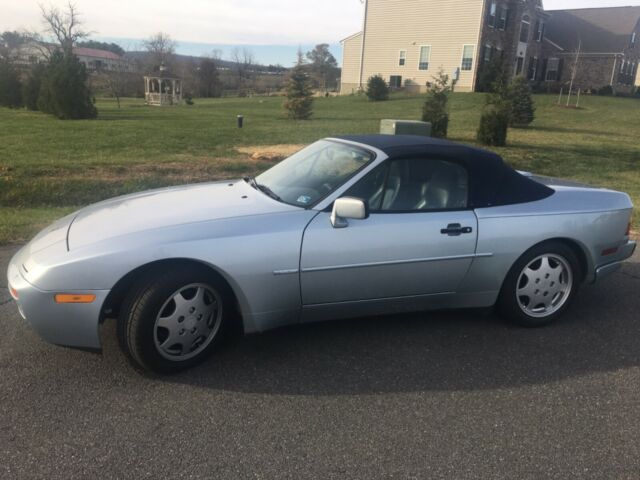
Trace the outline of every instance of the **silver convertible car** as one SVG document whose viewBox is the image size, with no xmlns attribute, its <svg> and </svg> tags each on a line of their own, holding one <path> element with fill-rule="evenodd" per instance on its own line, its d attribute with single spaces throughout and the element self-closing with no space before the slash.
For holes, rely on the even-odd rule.
<svg viewBox="0 0 640 480">
<path fill-rule="evenodd" d="M 44 339 L 54 344 L 93 350 L 100 350 L 99 325 L 107 318 L 117 318 L 120 345 L 137 367 L 158 372 L 172 372 L 200 363 L 235 325 L 250 334 L 292 324 L 330 319 L 424 310 L 496 306 L 503 315 L 527 328 L 547 325 L 563 314 L 584 282 L 592 283 L 615 271 L 637 246 L 629 237 L 632 203 L 624 193 L 519 173 L 493 153 L 453 143 L 414 136 L 352 136 L 319 140 L 255 178 L 162 189 L 116 198 L 82 209 L 45 229 L 15 255 L 8 268 L 9 289 L 21 313 Z"/>
</svg>

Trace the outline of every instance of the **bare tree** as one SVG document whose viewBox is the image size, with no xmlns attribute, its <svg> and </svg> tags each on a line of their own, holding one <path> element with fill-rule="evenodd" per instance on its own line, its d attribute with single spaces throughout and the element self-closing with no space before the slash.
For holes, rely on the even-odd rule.
<svg viewBox="0 0 640 480">
<path fill-rule="evenodd" d="M 70 1 L 67 5 L 66 10 L 62 11 L 56 7 L 52 6 L 47 7 L 40 5 L 42 17 L 46 32 L 55 38 L 65 54 L 71 53 L 77 42 L 89 36 L 91 33 L 82 29 L 82 23 L 77 7 Z"/>
<path fill-rule="evenodd" d="M 329 44 L 317 44 L 314 49 L 306 53 L 306 57 L 309 62 L 309 69 L 316 86 L 326 91 L 330 88 L 335 88 L 339 72 L 336 59 L 329 50 Z"/>
<path fill-rule="evenodd" d="M 245 47 L 246 48 L 235 48 L 231 53 L 231 60 L 234 64 L 234 70 L 236 78 L 237 87 L 242 93 L 246 93 L 246 90 L 249 86 L 252 76 L 255 62 L 253 54 L 251 50 Z"/>
<path fill-rule="evenodd" d="M 208 57 L 212 60 L 216 62 L 222 60 L 223 55 L 223 51 L 220 49 L 213 49 Z"/>
<path fill-rule="evenodd" d="M 173 63 L 177 44 L 168 34 L 159 31 L 158 33 L 143 41 L 142 45 L 146 51 L 150 53 L 152 57 L 153 67 L 157 67 L 161 65 L 169 66 Z"/>
<path fill-rule="evenodd" d="M 131 73 L 131 65 L 127 62 L 123 60 L 112 64 L 109 69 L 103 70 L 99 72 L 104 84 L 109 93 L 116 99 L 118 108 L 121 108 L 120 100 L 128 94 L 132 80 L 137 82 L 138 76 Z"/>
<path fill-rule="evenodd" d="M 580 37 L 578 43 L 578 44 L 573 63 L 571 70 L 571 74 L 569 90 L 569 94 L 567 100 L 567 106 L 569 106 L 573 88 L 578 71 L 581 53 L 582 41 Z"/>
</svg>

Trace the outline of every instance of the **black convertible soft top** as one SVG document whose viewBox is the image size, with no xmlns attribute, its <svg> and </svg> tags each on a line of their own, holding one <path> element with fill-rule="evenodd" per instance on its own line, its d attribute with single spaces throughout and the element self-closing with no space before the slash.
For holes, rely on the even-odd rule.
<svg viewBox="0 0 640 480">
<path fill-rule="evenodd" d="M 382 151 L 392 159 L 411 157 L 416 158 L 450 160 L 461 164 L 467 168 L 470 178 L 470 208 L 481 208 L 531 202 L 541 200 L 552 195 L 554 190 L 522 175 L 506 164 L 500 156 L 492 152 L 448 141 L 421 136 L 401 135 L 362 135 L 360 136 L 340 136 L 335 138 L 367 145 Z"/>
</svg>

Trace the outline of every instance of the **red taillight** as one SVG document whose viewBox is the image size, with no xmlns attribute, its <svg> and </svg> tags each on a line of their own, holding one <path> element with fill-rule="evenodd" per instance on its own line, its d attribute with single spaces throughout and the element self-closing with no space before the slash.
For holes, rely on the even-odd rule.
<svg viewBox="0 0 640 480">
<path fill-rule="evenodd" d="M 10 285 L 9 286 L 9 291 L 13 299 L 18 300 L 19 295 L 17 290 Z"/>
</svg>

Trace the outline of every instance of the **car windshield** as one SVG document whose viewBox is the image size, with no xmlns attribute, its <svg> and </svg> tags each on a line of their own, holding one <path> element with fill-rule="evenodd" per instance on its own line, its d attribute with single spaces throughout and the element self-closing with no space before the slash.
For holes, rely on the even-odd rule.
<svg viewBox="0 0 640 480">
<path fill-rule="evenodd" d="M 374 154 L 358 147 L 333 141 L 321 140 L 309 146 L 281 162 L 259 176 L 252 182 L 254 187 L 259 189 L 276 199 L 289 204 L 306 208 L 312 206 L 344 184 L 351 177 L 373 160 Z"/>
</svg>

